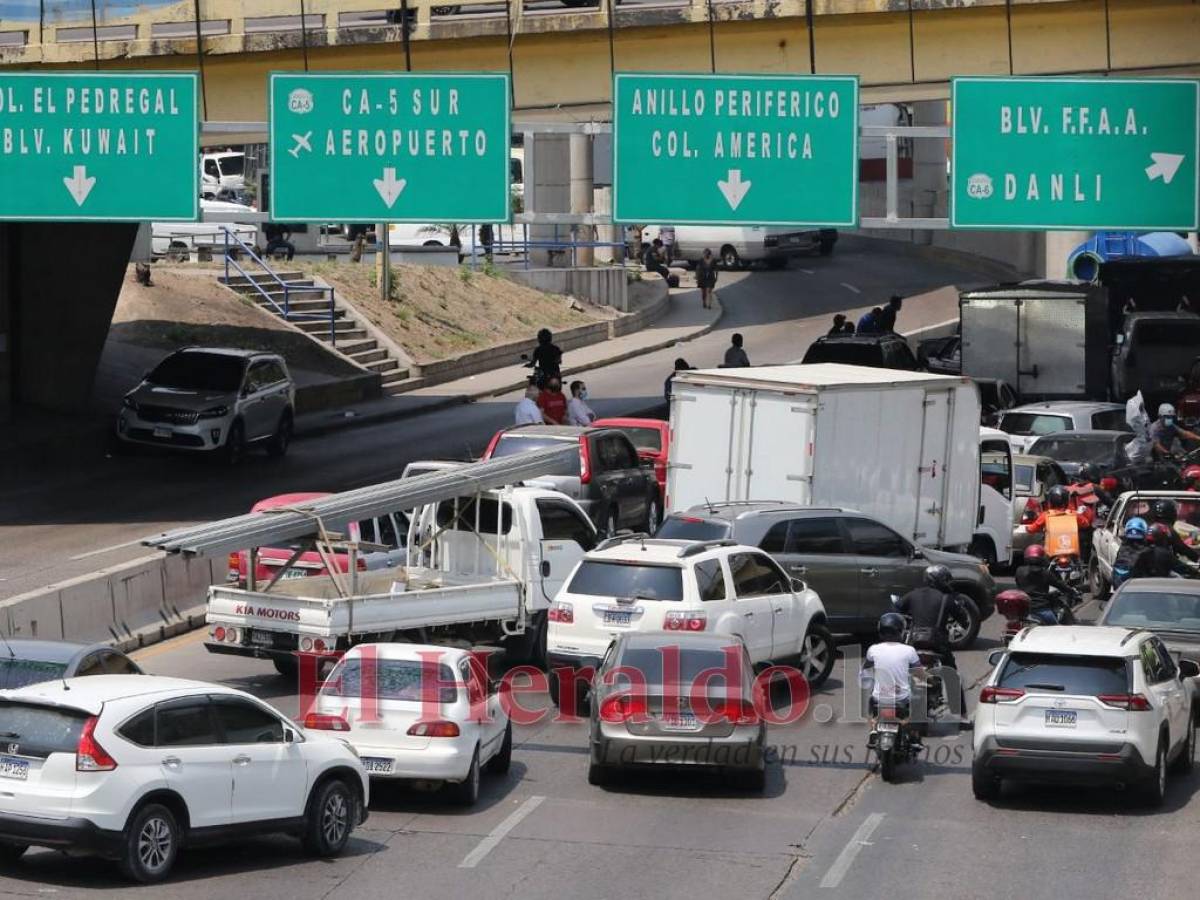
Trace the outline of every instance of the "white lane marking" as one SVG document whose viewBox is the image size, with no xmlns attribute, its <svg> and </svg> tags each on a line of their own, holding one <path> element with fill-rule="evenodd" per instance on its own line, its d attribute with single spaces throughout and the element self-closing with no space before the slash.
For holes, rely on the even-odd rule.
<svg viewBox="0 0 1200 900">
<path fill-rule="evenodd" d="M 141 540 L 139 539 L 129 541 L 101 548 L 73 556 L 68 559 L 71 561 L 77 561 L 94 556 L 100 555 L 126 548 L 140 545 Z"/>
<path fill-rule="evenodd" d="M 795 270 L 807 275 L 814 275 L 816 271 L 802 268 Z"/>
<path fill-rule="evenodd" d="M 861 294 L 861 290 L 855 286 L 849 283 L 841 282 L 841 286 L 847 289 L 856 294 Z"/>
<path fill-rule="evenodd" d="M 856 831 L 819 884 L 821 888 L 837 888 L 840 884 L 863 847 L 869 845 L 868 840 L 884 819 L 885 813 L 871 813 Z"/>
<path fill-rule="evenodd" d="M 929 325 L 919 327 L 912 330 L 901 333 L 901 336 L 910 337 L 929 331 L 946 327 L 953 325 L 957 325 L 959 321 L 958 317 L 953 319 L 947 320 Z"/>
<path fill-rule="evenodd" d="M 535 795 L 526 800 L 521 806 L 492 830 L 459 864 L 458 868 L 473 868 L 487 856 L 500 842 L 503 838 L 538 807 L 546 798 L 542 796 Z"/>
</svg>

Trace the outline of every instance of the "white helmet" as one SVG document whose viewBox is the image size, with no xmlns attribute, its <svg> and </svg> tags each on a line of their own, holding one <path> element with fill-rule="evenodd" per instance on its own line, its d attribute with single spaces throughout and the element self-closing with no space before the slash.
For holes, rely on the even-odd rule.
<svg viewBox="0 0 1200 900">
<path fill-rule="evenodd" d="M 1162 403 L 1158 409 L 1158 417 L 1176 417 L 1176 409 L 1171 403 Z"/>
</svg>

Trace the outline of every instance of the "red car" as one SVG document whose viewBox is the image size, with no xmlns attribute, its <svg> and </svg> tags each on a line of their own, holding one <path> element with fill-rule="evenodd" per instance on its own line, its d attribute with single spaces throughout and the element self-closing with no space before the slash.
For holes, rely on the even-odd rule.
<svg viewBox="0 0 1200 900">
<path fill-rule="evenodd" d="M 381 568 L 402 562 L 404 539 L 407 533 L 407 522 L 400 516 L 390 515 L 360 522 L 350 523 L 348 531 L 352 539 L 388 546 L 390 550 L 360 553 L 358 563 L 358 570 Z M 261 589 L 269 582 L 292 555 L 294 548 L 259 548 L 255 573 L 256 586 Z M 277 495 L 257 502 L 251 509 L 251 513 L 261 513 L 267 510 L 288 506 L 301 506 L 310 501 L 330 496 L 326 491 Z M 300 555 L 283 579 L 329 574 L 320 554 L 313 550 Z M 249 550 L 243 550 L 229 554 L 229 581 L 245 586 L 249 567 Z M 340 573 L 348 571 L 349 559 L 347 554 L 335 552 L 332 556 Z"/>
<path fill-rule="evenodd" d="M 655 478 L 658 484 L 663 501 L 663 508 L 668 509 L 666 493 L 667 489 L 667 465 L 670 442 L 670 427 L 667 421 L 655 419 L 614 417 L 594 420 L 593 427 L 604 427 L 617 429 L 626 434 L 637 450 L 639 457 L 653 462 Z"/>
</svg>

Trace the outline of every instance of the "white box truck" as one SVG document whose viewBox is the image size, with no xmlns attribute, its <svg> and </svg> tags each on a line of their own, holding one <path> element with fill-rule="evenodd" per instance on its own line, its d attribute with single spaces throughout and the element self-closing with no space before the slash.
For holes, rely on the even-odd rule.
<svg viewBox="0 0 1200 900">
<path fill-rule="evenodd" d="M 678 372 L 672 384 L 667 492 L 669 509 L 680 510 L 707 502 L 778 499 L 801 504 L 853 508 L 873 516 L 917 544 L 938 548 L 968 548 L 980 558 L 1007 563 L 1011 550 L 1011 501 L 1002 495 L 1007 486 L 990 471 L 989 485 L 980 482 L 980 401 L 976 386 L 966 378 L 834 364 L 819 364 Z"/>
</svg>

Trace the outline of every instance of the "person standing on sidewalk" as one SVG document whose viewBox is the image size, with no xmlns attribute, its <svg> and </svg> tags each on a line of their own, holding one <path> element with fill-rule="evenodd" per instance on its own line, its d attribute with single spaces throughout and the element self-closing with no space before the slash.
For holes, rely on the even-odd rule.
<svg viewBox="0 0 1200 900">
<path fill-rule="evenodd" d="M 514 424 L 519 425 L 545 424 L 545 419 L 537 401 L 540 392 L 536 385 L 530 383 L 526 389 L 525 394 L 515 407 L 514 416 Z"/>
<path fill-rule="evenodd" d="M 556 375 L 547 379 L 545 388 L 541 391 L 537 399 L 537 405 L 541 410 L 547 424 L 554 425 L 562 425 L 566 422 L 568 402 L 561 389 L 562 385 L 560 377 Z"/>
<path fill-rule="evenodd" d="M 696 277 L 697 285 L 700 291 L 703 308 L 711 308 L 713 304 L 713 293 L 717 280 L 717 263 L 710 248 L 706 248 L 701 259 L 696 266 Z"/>
<path fill-rule="evenodd" d="M 877 331 L 884 334 L 894 333 L 897 315 L 902 305 L 902 298 L 898 295 L 892 295 L 887 305 L 882 308 L 875 318 Z"/>
<path fill-rule="evenodd" d="M 585 383 L 579 380 L 575 380 L 570 385 L 571 398 L 568 402 L 566 425 L 588 427 L 596 418 L 596 414 L 586 402 L 587 396 L 587 391 Z"/>
<path fill-rule="evenodd" d="M 747 354 L 743 347 L 744 340 L 743 335 L 739 333 L 732 334 L 731 345 L 725 352 L 723 366 L 725 368 L 741 368 L 750 367 L 751 364 Z"/>
</svg>

